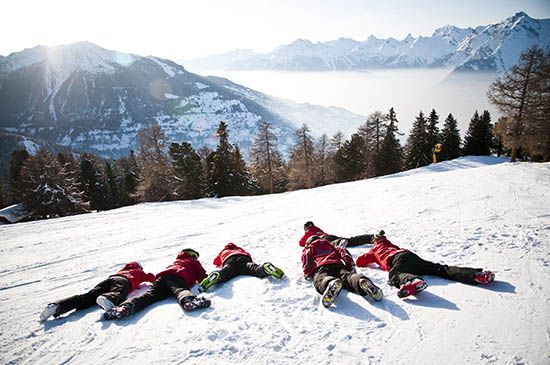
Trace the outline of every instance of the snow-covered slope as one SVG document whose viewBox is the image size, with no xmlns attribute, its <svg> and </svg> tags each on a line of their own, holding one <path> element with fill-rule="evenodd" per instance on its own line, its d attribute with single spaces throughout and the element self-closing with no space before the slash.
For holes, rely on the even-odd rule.
<svg viewBox="0 0 550 365">
<path fill-rule="evenodd" d="M 288 193 L 256 197 L 235 197 L 140 205 L 99 213 L 0 227 L 0 363 L 111 364 L 138 362 L 145 364 L 181 363 L 190 364 L 442 364 L 542 364 L 550 362 L 549 334 L 550 330 L 550 164 L 506 163 L 502 159 L 469 157 L 386 177 Z M 312 285 L 301 277 L 299 240 L 304 222 L 310 219 L 332 234 L 354 235 L 385 228 L 389 239 L 429 260 L 492 269 L 497 279 L 491 286 L 470 286 L 427 276 L 430 287 L 415 298 L 400 300 L 395 289 L 386 285 L 387 273 L 375 268 L 360 269 L 384 289 L 385 299 L 378 304 L 343 291 L 332 310 L 324 310 Z M 212 308 L 185 315 L 173 299 L 166 299 L 123 321 L 103 322 L 99 308 L 84 310 L 41 324 L 37 318 L 46 303 L 87 290 L 129 260 L 139 260 L 148 271 L 159 272 L 185 247 L 195 247 L 208 271 L 214 268 L 211 261 L 229 240 L 245 247 L 258 263 L 269 260 L 283 268 L 289 277 L 285 282 L 241 276 L 210 292 Z M 369 247 L 351 248 L 355 258 Z"/>
<path fill-rule="evenodd" d="M 417 67 L 447 67 L 461 71 L 504 71 L 517 62 L 522 52 L 535 45 L 547 50 L 550 46 L 550 19 L 533 19 L 522 11 L 496 24 L 464 29 L 449 25 L 436 29 L 431 36 L 414 38 L 410 34 L 401 41 L 393 38 L 379 39 L 372 35 L 362 42 L 349 39 L 340 39 L 336 41 L 314 43 L 301 39 L 279 47 L 269 54 L 253 54 L 235 59 L 232 53 L 209 57 L 207 60 L 181 60 L 182 65 L 204 69 L 213 64 L 219 69 L 258 70 L 268 69 L 273 70 L 321 71 L 332 70 L 356 70 L 378 68 Z"/>
</svg>

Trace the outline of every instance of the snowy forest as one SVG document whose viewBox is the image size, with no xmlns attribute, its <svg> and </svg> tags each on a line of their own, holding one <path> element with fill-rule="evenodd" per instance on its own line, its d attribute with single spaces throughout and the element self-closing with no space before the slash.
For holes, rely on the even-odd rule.
<svg viewBox="0 0 550 365">
<path fill-rule="evenodd" d="M 539 48 L 532 48 L 522 54 L 520 61 L 490 86 L 487 96 L 503 115 L 494 124 L 488 111 L 474 112 L 464 138 L 460 136 L 455 117 L 450 113 L 443 119 L 434 108 L 427 114 L 419 111 L 404 145 L 400 143 L 398 110 L 372 112 L 357 131 L 348 138 L 339 132 L 332 136 L 323 135 L 315 140 L 307 124 L 295 131 L 294 147 L 286 159 L 278 149 L 277 136 L 273 133 L 269 121 L 263 121 L 258 128 L 246 162 L 238 146 L 230 142 L 231 126 L 220 120 L 217 132 L 219 142 L 216 149 L 196 148 L 189 143 L 168 141 L 161 127 L 154 124 L 138 133 L 138 150 L 121 159 L 107 160 L 88 152 L 77 154 L 61 152 L 54 155 L 44 149 L 31 156 L 26 150 L 12 151 L 8 176 L 1 177 L 0 208 L 22 203 L 28 214 L 24 220 L 41 219 L 111 209 L 138 203 L 243 195 L 270 194 L 386 175 L 468 155 L 508 155 L 513 160 L 550 161 L 550 130 L 547 117 L 550 113 L 550 54 Z"/>
</svg>

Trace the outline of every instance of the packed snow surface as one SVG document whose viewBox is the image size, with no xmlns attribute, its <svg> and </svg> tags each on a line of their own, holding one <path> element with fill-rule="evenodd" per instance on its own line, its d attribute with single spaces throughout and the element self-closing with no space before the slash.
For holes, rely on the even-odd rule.
<svg viewBox="0 0 550 365">
<path fill-rule="evenodd" d="M 492 157 L 468 157 L 390 176 L 275 195 L 142 204 L 105 212 L 0 227 L 0 364 L 119 364 L 137 361 L 143 364 L 185 363 L 192 364 L 550 364 L 550 164 L 512 163 Z M 297 243 L 308 219 L 331 234 L 347 236 L 385 230 L 389 240 L 432 261 L 489 269 L 496 273 L 496 281 L 489 286 L 471 286 L 428 276 L 429 288 L 417 296 L 402 300 L 396 296 L 396 289 L 387 286 L 387 273 L 375 268 L 359 269 L 383 289 L 386 298 L 377 303 L 343 290 L 332 309 L 324 309 L 311 283 L 303 279 L 300 262 L 301 249 Z M 39 323 L 39 314 L 47 303 L 86 291 L 129 261 L 139 260 L 147 271 L 156 273 L 172 262 L 181 248 L 196 248 L 207 271 L 213 270 L 212 260 L 227 242 L 234 242 L 249 251 L 256 262 L 272 261 L 289 275 L 285 281 L 240 276 L 208 293 L 213 307 L 185 314 L 173 298 L 165 299 L 126 319 L 118 321 L 102 321 L 99 306 Z M 355 258 L 369 249 L 368 245 L 349 249 Z"/>
</svg>

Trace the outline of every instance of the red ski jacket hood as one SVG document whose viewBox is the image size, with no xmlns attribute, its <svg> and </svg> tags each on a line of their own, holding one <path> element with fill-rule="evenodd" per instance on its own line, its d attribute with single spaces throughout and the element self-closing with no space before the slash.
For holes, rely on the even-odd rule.
<svg viewBox="0 0 550 365">
<path fill-rule="evenodd" d="M 303 247 L 305 246 L 308 239 L 313 236 L 317 236 L 321 238 L 323 238 L 327 236 L 327 234 L 321 229 L 313 225 L 313 226 L 308 227 L 305 231 L 303 236 L 302 237 L 299 242 L 299 246 Z"/>
<path fill-rule="evenodd" d="M 392 268 L 388 264 L 390 259 L 396 254 L 402 252 L 409 251 L 405 249 L 402 249 L 395 245 L 385 238 L 379 238 L 372 249 L 366 253 L 362 255 L 357 258 L 356 263 L 358 267 L 365 267 L 371 263 L 375 263 L 379 265 L 384 271 L 388 271 Z"/>
<path fill-rule="evenodd" d="M 215 258 L 213 261 L 213 264 L 218 267 L 221 267 L 226 260 L 230 257 L 234 255 L 243 255 L 247 256 L 251 258 L 251 255 L 246 251 L 233 243 L 228 243 Z"/>
<path fill-rule="evenodd" d="M 310 278 L 318 267 L 333 264 L 339 264 L 348 269 L 352 269 L 355 265 L 352 257 L 348 251 L 341 247 L 333 247 L 328 240 L 321 238 L 315 240 L 304 248 L 302 252 L 302 267 L 304 275 L 305 276 Z"/>
<path fill-rule="evenodd" d="M 139 263 L 135 262 L 131 262 L 127 264 L 113 276 L 120 276 L 124 277 L 130 281 L 131 286 L 131 290 L 134 290 L 142 282 L 155 282 L 155 275 L 151 273 L 145 273 L 142 267 Z"/>
<path fill-rule="evenodd" d="M 195 283 L 203 280 L 207 275 L 205 270 L 202 265 L 197 259 L 190 255 L 186 252 L 180 252 L 177 257 L 173 264 L 169 265 L 166 269 L 157 274 L 156 277 L 158 278 L 164 275 L 172 275 L 177 276 L 183 279 L 189 289 L 193 287 Z"/>
</svg>

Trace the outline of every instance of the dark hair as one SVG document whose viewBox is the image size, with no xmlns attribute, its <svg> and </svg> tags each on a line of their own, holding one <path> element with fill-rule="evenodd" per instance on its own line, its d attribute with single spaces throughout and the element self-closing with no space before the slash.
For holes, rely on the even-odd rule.
<svg viewBox="0 0 550 365">
<path fill-rule="evenodd" d="M 308 230 L 306 229 L 315 225 L 314 224 L 312 221 L 307 221 L 304 225 L 304 230 Z"/>
</svg>

